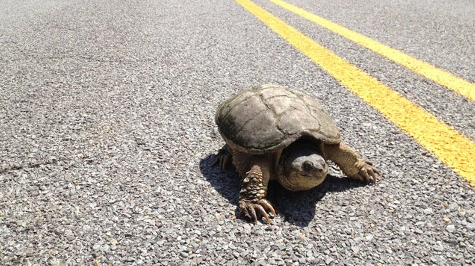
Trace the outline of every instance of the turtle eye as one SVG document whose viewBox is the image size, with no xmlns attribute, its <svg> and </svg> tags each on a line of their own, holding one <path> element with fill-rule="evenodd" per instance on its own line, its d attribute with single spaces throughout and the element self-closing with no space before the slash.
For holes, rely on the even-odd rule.
<svg viewBox="0 0 475 266">
<path fill-rule="evenodd" d="M 306 162 L 303 162 L 302 166 L 302 170 L 306 172 L 309 172 L 313 170 L 314 169 L 313 164 L 313 163 L 309 161 L 304 161 Z"/>
</svg>

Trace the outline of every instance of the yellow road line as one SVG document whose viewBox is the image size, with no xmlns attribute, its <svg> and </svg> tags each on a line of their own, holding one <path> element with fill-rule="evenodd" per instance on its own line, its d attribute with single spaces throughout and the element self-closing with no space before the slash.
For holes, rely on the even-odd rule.
<svg viewBox="0 0 475 266">
<path fill-rule="evenodd" d="M 471 140 L 437 119 L 437 118 L 420 107 L 406 99 L 380 82 L 312 40 L 281 20 L 252 2 L 248 0 L 235 0 L 275 32 L 325 70 L 351 91 L 360 97 L 420 143 L 424 147 L 449 166 L 457 173 L 475 185 L 475 143 Z"/>
<path fill-rule="evenodd" d="M 475 102 L 475 84 L 471 83 L 448 72 L 406 54 L 351 30 L 309 12 L 303 9 L 280 0 L 267 0 L 300 16 L 342 36 L 385 57 L 409 69 L 422 76 L 448 88 L 456 92 L 470 100 Z"/>
</svg>

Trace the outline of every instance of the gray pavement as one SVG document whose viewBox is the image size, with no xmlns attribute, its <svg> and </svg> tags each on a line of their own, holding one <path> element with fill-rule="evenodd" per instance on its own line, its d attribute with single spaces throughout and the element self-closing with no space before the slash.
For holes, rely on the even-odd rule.
<svg viewBox="0 0 475 266">
<path fill-rule="evenodd" d="M 234 1 L 116 1 L 32 1 L 1 1 L 0 6 L 0 265 L 365 265 L 471 265 L 475 263 L 475 189 L 413 140 L 271 31 Z M 236 218 L 239 183 L 237 174 L 212 167 L 215 151 L 223 145 L 214 123 L 214 112 L 219 103 L 242 88 L 269 82 L 290 86 L 318 97 L 335 119 L 344 138 L 382 171 L 386 179 L 371 187 L 341 177 L 337 168 L 323 185 L 310 191 L 290 193 L 277 186 L 271 186 L 270 197 L 279 214 L 272 225 L 252 224 Z M 395 1 L 294 1 L 290 2 L 445 69 L 475 83 L 474 1 Z M 475 104 L 310 23 L 263 1 L 257 2 L 311 37 L 419 104 L 464 134 L 475 140 Z"/>
</svg>

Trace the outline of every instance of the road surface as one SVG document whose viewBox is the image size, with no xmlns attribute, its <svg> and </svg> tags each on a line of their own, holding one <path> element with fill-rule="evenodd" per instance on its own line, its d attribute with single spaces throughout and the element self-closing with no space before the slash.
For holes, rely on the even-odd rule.
<svg viewBox="0 0 475 266">
<path fill-rule="evenodd" d="M 475 263 L 475 177 L 473 159 L 475 143 L 475 2 L 466 0 L 418 1 L 401 0 L 391 1 L 228 0 L 184 1 L 119 0 L 97 1 L 36 0 L 20 1 L 7 0 L 0 3 L 0 265 L 471 265 Z M 213 167 L 214 154 L 223 144 L 214 122 L 214 113 L 219 103 L 242 89 L 262 83 L 276 83 L 297 89 L 319 98 L 339 126 L 343 138 L 381 171 L 385 178 L 373 186 L 345 179 L 336 167 L 322 185 L 310 191 L 291 193 L 274 184 L 268 195 L 279 213 L 272 225 L 249 223 L 239 218 L 237 208 L 239 178 L 236 173 Z"/>
</svg>

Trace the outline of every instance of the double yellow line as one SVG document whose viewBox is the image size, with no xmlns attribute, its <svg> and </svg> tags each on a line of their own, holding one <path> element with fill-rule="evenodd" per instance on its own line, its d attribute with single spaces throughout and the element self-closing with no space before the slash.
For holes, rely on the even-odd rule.
<svg viewBox="0 0 475 266">
<path fill-rule="evenodd" d="M 351 30 L 311 13 L 303 9 L 280 0 L 267 0 L 306 19 L 330 30 L 340 35 L 393 61 L 409 69 L 422 76 L 448 88 L 475 102 L 475 85 L 439 68 L 433 66 L 425 62 L 412 57 L 406 54 Z"/>
<path fill-rule="evenodd" d="M 421 107 L 413 103 L 374 78 L 364 72 L 317 43 L 294 28 L 249 0 L 235 0 L 275 32 L 321 67 L 346 87 L 361 98 L 421 144 L 425 148 L 435 155 L 457 173 L 475 185 L 475 143 L 438 119 Z M 405 55 L 385 45 L 382 50 L 380 44 L 365 37 L 335 24 L 320 18 L 301 9 L 279 0 L 268 0 L 280 6 L 311 20 L 315 19 L 328 28 L 356 42 L 366 40 L 366 48 L 380 51 L 379 53 L 401 64 L 414 65 L 415 59 Z M 413 68 L 408 67 L 414 71 L 426 69 L 417 73 L 432 79 L 432 74 L 436 83 L 440 79 L 444 79 L 442 85 L 455 83 L 462 84 L 462 87 L 448 87 L 472 100 L 474 89 L 469 86 L 475 86 L 444 71 L 431 66 L 426 63 L 422 62 Z"/>
</svg>

